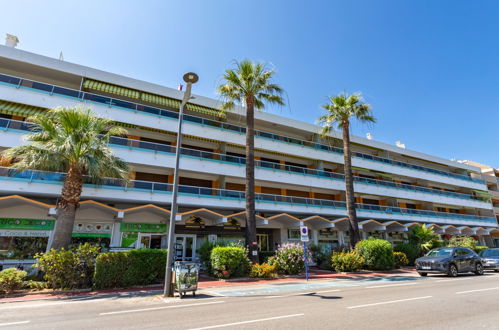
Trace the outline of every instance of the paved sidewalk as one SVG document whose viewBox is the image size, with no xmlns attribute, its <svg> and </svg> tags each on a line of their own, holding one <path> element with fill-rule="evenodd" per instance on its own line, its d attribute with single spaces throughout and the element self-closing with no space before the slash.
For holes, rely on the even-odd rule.
<svg viewBox="0 0 499 330">
<path fill-rule="evenodd" d="M 93 291 L 89 290 L 73 291 L 48 291 L 36 293 L 27 293 L 5 298 L 0 298 L 0 304 L 4 303 L 26 301 L 49 300 L 57 300 L 74 298 L 111 297 L 126 297 L 156 294 L 161 294 L 163 290 L 163 285 L 153 285 L 150 286 L 122 289 L 99 290 Z M 250 287 L 274 286 L 294 282 L 305 284 L 305 275 L 282 277 L 275 279 L 257 279 L 249 278 L 225 280 L 218 280 L 201 274 L 198 289 L 224 289 L 245 290 Z M 344 282 L 350 280 L 354 281 L 365 280 L 380 280 L 384 278 L 391 278 L 414 276 L 417 274 L 414 268 L 407 267 L 407 268 L 389 271 L 348 273 L 331 273 L 333 272 L 317 269 L 312 269 L 309 274 L 309 283 L 319 282 L 323 282 L 327 280 L 336 280 Z M 330 283 L 334 281 L 327 281 Z"/>
</svg>

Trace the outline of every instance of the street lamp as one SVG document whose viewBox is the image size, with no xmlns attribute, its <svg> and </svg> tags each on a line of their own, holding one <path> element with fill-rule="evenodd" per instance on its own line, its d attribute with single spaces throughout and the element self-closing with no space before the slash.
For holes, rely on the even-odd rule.
<svg viewBox="0 0 499 330">
<path fill-rule="evenodd" d="M 174 293 L 172 286 L 172 268 L 174 261 L 175 252 L 174 251 L 174 245 L 175 225 L 177 210 L 177 202 L 179 173 L 179 163 L 181 151 L 182 135 L 182 127 L 184 107 L 191 97 L 191 92 L 192 84 L 196 83 L 199 79 L 198 75 L 192 72 L 184 74 L 183 79 L 187 84 L 183 99 L 180 108 L 177 135 L 176 151 L 174 173 L 173 189 L 172 193 L 171 212 L 168 239 L 168 244 L 166 268 L 165 278 L 164 293 L 164 297 L 172 297 Z"/>
</svg>

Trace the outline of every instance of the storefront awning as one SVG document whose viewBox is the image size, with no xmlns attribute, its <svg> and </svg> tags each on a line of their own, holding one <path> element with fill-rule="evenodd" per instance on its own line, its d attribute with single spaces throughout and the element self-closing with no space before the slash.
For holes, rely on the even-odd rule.
<svg viewBox="0 0 499 330">
<path fill-rule="evenodd" d="M 88 79 L 86 79 L 83 84 L 84 88 L 103 92 L 127 97 L 137 99 L 140 97 L 140 92 L 135 90 L 115 85 Z"/>
<path fill-rule="evenodd" d="M 33 106 L 17 103 L 4 101 L 0 101 L 0 113 L 17 116 L 27 117 L 46 112 L 46 109 L 39 107 Z"/>
<path fill-rule="evenodd" d="M 246 219 L 246 212 L 244 211 L 240 211 L 242 212 L 235 213 L 227 216 L 228 219 L 235 219 L 243 224 L 245 223 Z M 263 226 L 268 225 L 268 221 L 266 218 L 259 215 L 255 215 L 257 226 Z"/>
<path fill-rule="evenodd" d="M 306 227 L 310 225 L 313 229 L 319 229 L 317 230 L 329 228 L 334 228 L 337 226 L 332 221 L 321 216 L 315 215 L 316 216 L 312 216 L 302 219 L 302 221 Z"/>
</svg>

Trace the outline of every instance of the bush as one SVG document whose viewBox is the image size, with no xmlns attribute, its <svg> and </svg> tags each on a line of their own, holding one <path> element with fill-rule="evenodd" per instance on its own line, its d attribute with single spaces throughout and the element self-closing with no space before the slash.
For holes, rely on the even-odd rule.
<svg viewBox="0 0 499 330">
<path fill-rule="evenodd" d="M 294 275 L 298 274 L 304 271 L 305 267 L 304 258 L 303 247 L 301 244 L 293 243 L 286 243 L 281 245 L 276 252 L 275 262 L 279 271 L 285 274 Z M 311 256 L 308 251 L 307 256 L 309 263 L 311 260 Z"/>
<path fill-rule="evenodd" d="M 404 252 L 395 252 L 393 253 L 394 259 L 394 263 L 396 268 L 400 268 L 401 267 L 406 266 L 409 264 L 409 260 Z"/>
<path fill-rule="evenodd" d="M 394 262 L 393 251 L 391 245 L 388 241 L 382 239 L 370 238 L 370 239 L 361 241 L 356 244 L 355 250 L 364 260 L 364 264 L 366 268 L 373 270 L 389 270 L 394 268 Z"/>
<path fill-rule="evenodd" d="M 25 286 L 32 290 L 36 290 L 39 291 L 47 288 L 47 282 L 40 281 L 28 280 L 29 281 L 25 282 Z"/>
<path fill-rule="evenodd" d="M 165 275 L 165 270 L 167 254 L 167 249 L 134 249 L 130 251 L 101 253 L 97 258 L 94 279 L 94 286 L 97 288 L 110 288 L 127 287 L 135 285 L 147 285 L 153 283 L 158 283 L 162 281 Z"/>
<path fill-rule="evenodd" d="M 468 248 L 474 250 L 476 246 L 477 242 L 473 237 L 465 236 L 453 236 L 455 237 L 451 237 L 447 244 L 447 246 L 452 247 L 463 247 Z"/>
<path fill-rule="evenodd" d="M 95 267 L 95 257 L 99 254 L 100 248 L 86 243 L 77 247 L 75 251 L 71 250 L 67 250 L 63 248 L 59 250 L 52 249 L 48 252 L 34 256 L 38 259 L 36 265 L 40 270 L 44 272 L 44 278 L 47 282 L 47 286 L 51 288 L 70 289 L 90 287 Z"/>
<path fill-rule="evenodd" d="M 275 278 L 277 274 L 277 269 L 276 265 L 270 265 L 267 263 L 261 263 L 263 264 L 256 263 L 258 264 L 253 264 L 251 267 L 250 275 L 251 277 L 260 278 Z"/>
<path fill-rule="evenodd" d="M 396 252 L 401 252 L 405 254 L 408 260 L 408 265 L 413 265 L 415 261 L 418 257 L 418 251 L 417 247 L 409 243 L 399 243 L 393 247 L 393 251 Z"/>
<path fill-rule="evenodd" d="M 355 251 L 351 251 L 349 252 L 333 252 L 331 258 L 331 265 L 334 270 L 338 272 L 353 272 L 361 270 L 364 263 L 364 259 Z"/>
<path fill-rule="evenodd" d="M 225 278 L 243 276 L 248 274 L 250 263 L 247 254 L 247 249 L 241 247 L 231 246 L 223 247 L 217 246 L 212 249 L 210 258 L 211 260 L 211 266 L 212 274 L 220 278 Z"/>
<path fill-rule="evenodd" d="M 274 256 L 275 254 L 275 252 L 273 251 L 259 251 L 258 255 L 260 264 L 267 263 L 267 262 L 269 258 Z"/>
<path fill-rule="evenodd" d="M 9 294 L 13 292 L 22 288 L 24 284 L 24 279 L 27 275 L 26 271 L 17 270 L 16 268 L 7 268 L 7 269 L 0 271 L 0 294 Z"/>
</svg>

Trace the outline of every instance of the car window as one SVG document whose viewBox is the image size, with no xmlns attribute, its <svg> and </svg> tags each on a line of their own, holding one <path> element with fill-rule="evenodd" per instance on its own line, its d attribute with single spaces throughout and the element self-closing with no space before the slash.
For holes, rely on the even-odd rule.
<svg viewBox="0 0 499 330">
<path fill-rule="evenodd" d="M 426 256 L 433 257 L 447 256 L 451 256 L 453 251 L 452 248 L 445 248 L 441 249 L 434 249 L 430 251 L 426 254 Z"/>
<path fill-rule="evenodd" d="M 461 248 L 456 250 L 456 255 L 460 256 L 464 256 L 472 254 L 472 251 L 467 249 Z"/>
<path fill-rule="evenodd" d="M 485 257 L 499 257 L 499 249 L 488 249 L 480 251 L 480 256 Z"/>
</svg>

